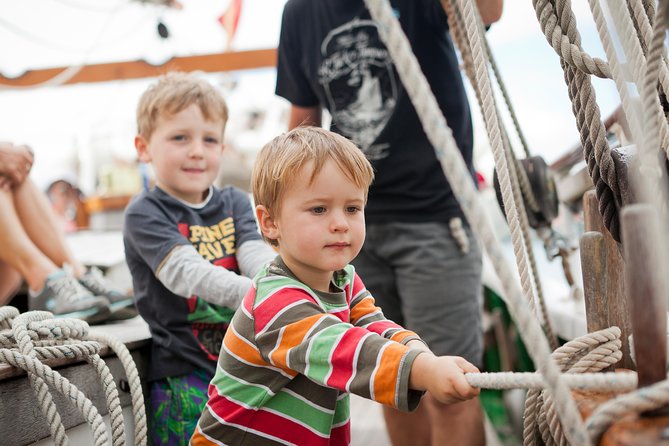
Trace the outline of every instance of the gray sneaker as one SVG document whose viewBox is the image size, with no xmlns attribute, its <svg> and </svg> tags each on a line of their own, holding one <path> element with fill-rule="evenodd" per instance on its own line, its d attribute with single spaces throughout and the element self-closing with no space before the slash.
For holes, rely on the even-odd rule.
<svg viewBox="0 0 669 446">
<path fill-rule="evenodd" d="M 51 311 L 56 317 L 67 317 L 78 318 L 92 324 L 106 320 L 111 313 L 109 300 L 105 297 L 92 294 L 85 288 L 72 276 L 62 269 L 53 273 L 48 277 L 42 290 L 36 294 L 30 293 L 30 310 L 44 310 Z"/>
<path fill-rule="evenodd" d="M 138 314 L 134 302 L 134 298 L 112 288 L 105 279 L 101 271 L 95 267 L 91 267 L 79 280 L 80 284 L 89 291 L 98 296 L 103 296 L 107 298 L 110 303 L 111 314 L 108 320 L 119 320 L 132 318 Z"/>
</svg>

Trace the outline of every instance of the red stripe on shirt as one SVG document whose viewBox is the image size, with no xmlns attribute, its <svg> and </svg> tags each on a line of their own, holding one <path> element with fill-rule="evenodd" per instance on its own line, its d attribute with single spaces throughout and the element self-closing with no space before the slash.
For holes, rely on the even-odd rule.
<svg viewBox="0 0 669 446">
<path fill-rule="evenodd" d="M 361 341 L 369 332 L 364 329 L 353 327 L 345 332 L 333 352 L 331 360 L 332 368 L 332 373 L 328 379 L 326 385 L 341 390 L 346 390 L 346 384 L 354 373 L 354 363 L 356 351 Z"/>
<path fill-rule="evenodd" d="M 345 446 L 349 445 L 351 440 L 350 427 L 350 421 L 345 424 L 332 429 L 330 439 L 329 446 Z"/>
<path fill-rule="evenodd" d="M 291 289 L 281 289 L 273 293 L 254 308 L 253 313 L 256 324 L 256 333 L 261 332 L 283 309 L 292 304 L 300 301 L 307 300 L 315 303 L 312 297 L 307 292 L 293 288 Z"/>
<path fill-rule="evenodd" d="M 216 414 L 227 422 L 239 425 L 265 434 L 270 435 L 295 444 L 316 445 L 329 445 L 329 439 L 317 435 L 313 432 L 301 425 L 291 420 L 280 415 L 263 410 L 256 410 L 248 409 L 228 399 L 224 396 L 219 395 L 209 401 L 208 405 Z"/>
<path fill-rule="evenodd" d="M 381 320 L 372 323 L 364 328 L 368 330 L 378 334 L 382 336 L 384 332 L 389 329 L 402 329 L 402 327 L 391 321 L 387 320 Z"/>
</svg>

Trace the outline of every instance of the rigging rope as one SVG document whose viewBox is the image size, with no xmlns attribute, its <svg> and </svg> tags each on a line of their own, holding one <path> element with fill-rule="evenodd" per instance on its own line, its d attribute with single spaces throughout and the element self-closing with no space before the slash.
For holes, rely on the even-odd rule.
<svg viewBox="0 0 669 446">
<path fill-rule="evenodd" d="M 574 341 L 588 346 L 594 338 L 599 343 L 586 355 L 570 342 L 551 355 L 538 323 L 533 318 L 505 262 L 498 243 L 482 211 L 481 205 L 467 176 L 467 170 L 452 136 L 406 39 L 386 0 L 365 0 L 403 83 L 417 111 L 426 132 L 436 151 L 449 182 L 479 240 L 483 243 L 501 281 L 505 300 L 541 376 L 541 380 L 547 391 L 532 390 L 527 400 L 525 441 L 528 446 L 539 443 L 588 445 L 598 440 L 602 426 L 612 423 L 616 418 L 605 404 L 590 418 L 587 431 L 566 388 L 566 380 L 573 384 L 571 374 L 601 370 L 620 360 L 620 330 L 614 327 Z M 580 48 L 580 38 L 569 2 L 562 0 L 550 4 L 546 1 L 536 0 L 537 16 L 551 43 L 562 58 L 562 64 L 588 165 L 600 199 L 600 210 L 608 227 L 618 236 L 617 207 L 620 203 L 620 193 L 602 122 L 588 74 L 610 76 L 608 65 L 583 53 Z M 472 0 L 457 0 L 467 35 L 458 34 L 455 41 L 466 40 L 471 49 L 463 58 L 465 69 L 471 79 L 482 108 L 499 175 L 504 204 L 508 213 L 513 239 L 521 239 L 522 202 L 513 191 L 513 167 L 509 168 L 502 132 L 488 77 L 481 35 L 480 20 Z M 516 374 L 491 376 L 468 374 L 467 378 L 472 385 L 491 386 L 539 386 L 525 381 L 526 377 Z M 635 385 L 628 375 L 625 383 L 612 381 L 601 385 L 627 390 Z M 653 394 L 653 403 L 659 407 L 669 402 L 669 393 L 660 396 L 658 392 Z M 620 399 L 628 401 L 644 397 L 643 390 L 623 395 Z M 622 379 L 616 374 L 591 374 L 597 380 Z M 590 379 L 590 373 L 575 379 Z M 652 388 L 662 391 L 662 384 Z M 562 36 L 562 29 L 566 29 L 566 36 Z M 650 405 L 646 397 L 645 408 Z"/>
<path fill-rule="evenodd" d="M 566 425 L 576 426 L 567 433 L 574 444 L 589 444 L 585 428 L 576 414 L 576 408 L 566 386 L 560 379 L 561 375 L 555 363 L 550 358 L 550 350 L 539 323 L 529 310 L 515 279 L 506 262 L 504 255 L 488 220 L 452 134 L 440 110 L 407 40 L 386 0 L 364 0 L 378 26 L 380 34 L 389 51 L 404 85 L 415 107 L 427 134 L 436 151 L 453 191 L 478 238 L 484 245 L 501 281 L 507 303 L 530 353 L 549 386 L 552 394 L 556 396 L 560 415 Z M 487 119 L 490 125 L 489 135 L 495 146 L 501 147 L 501 135 L 497 121 L 492 115 L 494 107 L 490 85 L 482 58 L 484 53 L 474 28 L 479 22 L 475 19 L 477 12 L 471 1 L 460 6 L 464 12 L 467 34 L 471 41 L 477 69 L 476 78 L 481 87 Z M 508 199 L 512 194 L 506 159 L 501 150 L 495 150 L 495 158 L 499 166 L 501 189 Z M 509 210 L 512 222 L 512 236 L 518 240 L 521 236 L 517 219 L 518 211 L 512 199 L 504 207 Z"/>
<path fill-rule="evenodd" d="M 529 303 L 531 309 L 541 320 L 543 329 L 553 351 L 557 346 L 557 338 L 553 331 L 550 321 L 532 247 L 527 216 L 521 194 L 526 198 L 531 209 L 535 212 L 539 211 L 539 206 L 529 184 L 526 172 L 514 155 L 505 129 L 502 125 L 499 110 L 492 95 L 492 99 L 495 109 L 495 117 L 499 123 L 502 134 L 503 151 L 508 164 L 512 165 L 511 185 L 515 202 L 519 204 L 521 215 L 518 221 L 521 238 L 514 238 L 513 248 L 522 285 L 524 294 Z M 465 70 L 474 89 L 481 110 L 485 109 L 483 97 L 476 75 L 475 65 L 473 60 L 470 40 L 463 32 L 467 27 L 459 9 L 453 0 L 442 0 L 441 3 L 447 12 L 451 32 L 465 63 Z M 513 224 L 505 206 L 506 219 L 513 233 Z M 483 35 L 483 24 L 477 14 L 478 23 L 480 31 L 479 35 Z M 489 48 L 484 36 L 482 40 L 488 50 Z M 511 102 L 506 102 L 512 114 Z M 498 84 L 502 84 L 501 78 L 497 78 Z M 496 168 L 499 173 L 500 166 L 496 164 Z M 538 303 L 538 311 L 534 302 Z M 486 55 L 492 55 L 489 50 Z M 508 198 L 503 198 L 504 204 Z M 532 276 L 528 276 L 528 269 Z"/>
</svg>

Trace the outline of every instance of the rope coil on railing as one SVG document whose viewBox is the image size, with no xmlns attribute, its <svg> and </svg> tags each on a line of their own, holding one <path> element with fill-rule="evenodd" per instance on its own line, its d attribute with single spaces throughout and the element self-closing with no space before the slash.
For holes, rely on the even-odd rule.
<svg viewBox="0 0 669 446">
<path fill-rule="evenodd" d="M 51 437 L 58 446 L 69 444 L 62 421 L 49 391 L 49 387 L 65 395 L 75 406 L 93 430 L 95 446 L 108 444 L 107 430 L 101 416 L 91 400 L 60 374 L 40 361 L 54 359 L 65 359 L 84 360 L 91 364 L 101 381 L 110 418 L 113 446 L 125 444 L 122 410 L 118 393 L 112 376 L 106 364 L 99 356 L 101 342 L 107 344 L 117 354 L 123 365 L 131 387 L 135 420 L 135 445 L 146 445 L 146 419 L 139 375 L 126 347 L 107 336 L 89 332 L 88 324 L 78 319 L 54 319 L 50 312 L 36 311 L 20 314 L 17 309 L 7 306 L 0 309 L 0 361 L 26 371 L 38 400 L 39 406 L 47 421 Z"/>
</svg>

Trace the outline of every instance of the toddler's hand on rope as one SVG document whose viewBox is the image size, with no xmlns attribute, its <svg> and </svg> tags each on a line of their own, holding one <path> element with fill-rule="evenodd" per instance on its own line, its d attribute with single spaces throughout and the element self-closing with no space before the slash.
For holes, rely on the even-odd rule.
<svg viewBox="0 0 669 446">
<path fill-rule="evenodd" d="M 461 357 L 451 356 L 444 356 L 438 357 L 428 353 L 421 353 L 414 361 L 409 379 L 410 388 L 418 390 L 426 390 L 441 403 L 448 404 L 468 400 L 479 395 L 480 389 L 471 386 L 465 378 L 465 373 L 480 373 L 476 367 Z"/>
</svg>

